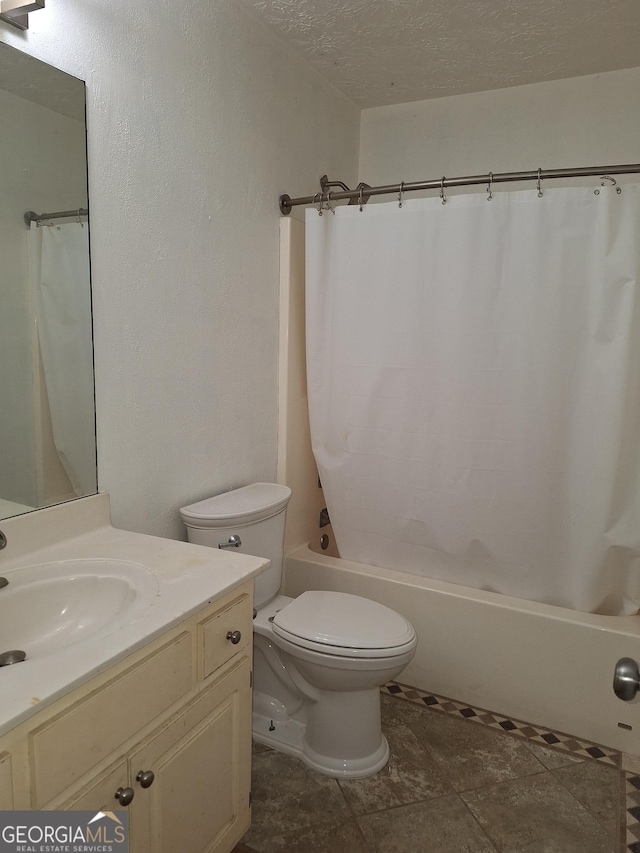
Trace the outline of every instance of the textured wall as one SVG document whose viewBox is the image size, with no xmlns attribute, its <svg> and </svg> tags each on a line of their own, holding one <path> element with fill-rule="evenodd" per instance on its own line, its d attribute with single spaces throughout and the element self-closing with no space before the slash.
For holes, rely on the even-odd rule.
<svg viewBox="0 0 640 853">
<path fill-rule="evenodd" d="M 640 68 L 590 76 L 364 110 L 361 125 L 360 179 L 373 185 L 435 179 L 445 175 L 450 177 L 524 170 L 639 162 L 640 116 L 637 105 L 640 88 Z"/>
<path fill-rule="evenodd" d="M 198 498 L 255 480 L 276 477 L 278 301 L 278 195 L 285 190 L 293 196 L 310 193 L 324 171 L 354 182 L 357 166 L 359 111 L 315 72 L 291 56 L 268 30 L 229 3 L 196 0 L 181 8 L 165 0 L 134 6 L 119 0 L 110 3 L 69 0 L 33 14 L 26 37 L 0 23 L 0 39 L 87 80 L 92 261 L 95 312 L 99 487 L 111 494 L 115 525 L 158 535 L 183 536 L 177 508 Z"/>
</svg>

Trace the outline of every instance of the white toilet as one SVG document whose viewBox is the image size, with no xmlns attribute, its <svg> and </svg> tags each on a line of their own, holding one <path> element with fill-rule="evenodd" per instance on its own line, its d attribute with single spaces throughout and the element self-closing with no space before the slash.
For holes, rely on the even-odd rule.
<svg viewBox="0 0 640 853">
<path fill-rule="evenodd" d="M 380 685 L 395 678 L 414 656 L 417 640 L 412 624 L 390 608 L 360 596 L 328 591 L 307 591 L 295 599 L 278 594 L 281 583 L 285 516 L 291 490 L 279 484 L 258 483 L 228 492 L 180 509 L 190 543 L 230 549 L 271 559 L 272 567 L 255 579 L 253 736 L 257 741 L 294 755 L 319 772 L 338 778 L 360 778 L 376 773 L 388 762 L 389 749 L 380 724 Z"/>
</svg>

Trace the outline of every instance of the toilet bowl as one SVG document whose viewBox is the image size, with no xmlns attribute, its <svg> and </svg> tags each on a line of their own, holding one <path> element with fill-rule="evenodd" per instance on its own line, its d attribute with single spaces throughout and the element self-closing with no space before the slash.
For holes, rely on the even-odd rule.
<svg viewBox="0 0 640 853">
<path fill-rule="evenodd" d="M 380 724 L 380 686 L 398 675 L 415 654 L 417 639 L 414 629 L 404 617 L 382 604 L 362 597 L 333 591 L 306 591 L 295 599 L 280 594 L 285 513 L 291 491 L 283 485 L 259 483 L 247 486 L 181 509 L 190 542 L 217 547 L 229 548 L 271 559 L 271 568 L 256 578 L 254 633 L 253 738 L 278 750 L 295 755 L 318 772 L 337 778 L 359 778 L 378 772 L 388 761 L 389 749 Z"/>
</svg>

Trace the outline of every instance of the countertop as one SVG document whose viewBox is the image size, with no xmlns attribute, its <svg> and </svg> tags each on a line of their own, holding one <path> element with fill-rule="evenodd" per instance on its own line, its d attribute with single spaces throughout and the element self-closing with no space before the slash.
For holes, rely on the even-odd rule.
<svg viewBox="0 0 640 853">
<path fill-rule="evenodd" d="M 265 559 L 117 529 L 110 526 L 108 495 L 97 495 L 0 522 L 0 528 L 7 536 L 7 547 L 0 552 L 0 575 L 17 577 L 20 568 L 66 560 L 91 559 L 110 559 L 136 563 L 145 567 L 152 579 L 143 605 L 82 641 L 52 653 L 0 668 L 0 735 L 4 733 L 73 689 L 127 656 L 186 618 L 262 572 L 270 565 Z M 2 616 L 2 592 L 0 588 L 0 620 Z"/>
</svg>

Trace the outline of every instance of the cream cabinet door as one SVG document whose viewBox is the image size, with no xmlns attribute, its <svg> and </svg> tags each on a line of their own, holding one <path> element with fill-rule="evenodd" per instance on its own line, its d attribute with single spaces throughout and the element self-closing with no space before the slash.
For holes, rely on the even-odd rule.
<svg viewBox="0 0 640 853">
<path fill-rule="evenodd" d="M 0 810 L 10 810 L 14 809 L 13 787 L 11 755 L 4 751 L 0 753 Z"/>
<path fill-rule="evenodd" d="M 128 769 L 126 759 L 122 757 L 120 761 L 110 767 L 103 773 L 98 776 L 85 786 L 82 791 L 66 801 L 59 807 L 65 810 L 116 811 L 123 808 L 116 799 L 115 792 L 128 786 Z"/>
<path fill-rule="evenodd" d="M 250 658 L 242 655 L 219 675 L 212 676 L 212 685 L 167 721 L 164 727 L 148 739 L 129 759 L 129 777 L 136 794 L 130 810 L 131 853 L 229 853 L 249 827 L 251 717 Z M 152 775 L 154 780 L 145 787 Z"/>
</svg>

